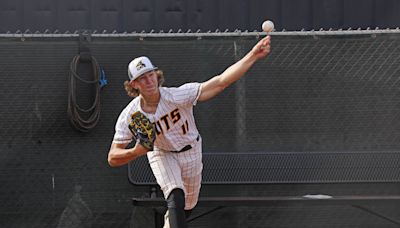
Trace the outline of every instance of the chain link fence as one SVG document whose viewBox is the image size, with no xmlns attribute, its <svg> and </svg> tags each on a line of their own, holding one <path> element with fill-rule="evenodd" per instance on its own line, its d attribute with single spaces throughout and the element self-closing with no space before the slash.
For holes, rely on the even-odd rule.
<svg viewBox="0 0 400 228">
<path fill-rule="evenodd" d="M 114 131 L 114 125 L 119 113 L 130 100 L 123 89 L 123 83 L 127 78 L 126 71 L 128 62 L 136 56 L 147 55 L 165 73 L 167 86 L 177 86 L 190 81 L 204 81 L 218 74 L 245 54 L 264 33 L 234 33 L 88 34 L 91 38 L 86 44 L 105 72 L 108 83 L 101 91 L 101 111 L 99 123 L 88 133 L 77 132 L 70 126 L 67 114 L 68 78 L 71 60 L 79 51 L 79 34 L 2 34 L 0 40 L 1 108 L 0 114 L 2 121 L 0 155 L 0 202 L 0 227 L 149 227 L 153 221 L 150 212 L 134 208 L 130 205 L 130 197 L 149 191 L 145 187 L 132 186 L 128 183 L 126 167 L 110 168 L 107 163 L 107 155 Z M 194 110 L 198 126 L 204 142 L 204 152 L 250 152 L 265 151 L 278 152 L 384 151 L 398 151 L 400 147 L 400 34 L 398 30 L 357 31 L 272 32 L 272 52 L 266 59 L 256 63 L 246 76 L 213 100 L 198 104 Z M 228 208 L 211 216 L 192 223 L 191 227 L 247 227 L 295 227 L 392 227 L 387 221 L 361 213 L 354 216 L 354 208 L 335 207 L 331 208 L 237 208 Z M 282 186 L 263 188 L 256 186 L 230 186 L 229 193 L 268 194 L 310 192 L 321 186 Z M 81 85 L 78 100 L 84 106 L 90 104 L 94 96 Z M 378 209 L 397 217 L 399 208 L 382 207 Z M 221 187 L 202 190 L 207 194 L 229 191 Z M 398 185 L 390 185 L 377 191 L 398 192 Z M 350 191 L 362 191 L 369 186 L 360 184 L 349 187 Z M 342 191 L 338 188 L 325 191 Z M 227 220 L 225 216 L 238 218 Z"/>
</svg>

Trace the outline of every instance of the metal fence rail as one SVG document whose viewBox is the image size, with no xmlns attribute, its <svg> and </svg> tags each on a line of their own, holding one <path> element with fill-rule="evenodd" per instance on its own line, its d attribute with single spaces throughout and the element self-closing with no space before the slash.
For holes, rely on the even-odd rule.
<svg viewBox="0 0 400 228">
<path fill-rule="evenodd" d="M 104 30 L 103 32 L 87 30 L 78 30 L 70 32 L 59 33 L 57 30 L 52 32 L 48 30 L 43 32 L 38 31 L 32 32 L 29 30 L 24 31 L 18 31 L 14 32 L 0 33 L 0 38 L 19 38 L 23 37 L 36 38 L 58 38 L 79 37 L 80 34 L 87 34 L 93 37 L 119 38 L 120 37 L 143 38 L 179 38 L 186 37 L 190 38 L 213 37 L 244 37 L 248 36 L 250 37 L 267 35 L 266 32 L 254 31 L 243 31 L 239 30 L 231 31 L 227 30 L 223 31 L 217 30 L 204 32 L 200 30 L 194 31 L 191 30 L 185 31 L 180 30 L 176 31 L 172 30 L 166 31 L 157 31 L 153 30 L 149 32 L 141 31 L 143 32 L 127 32 L 119 33 L 115 31 L 108 31 Z M 323 30 L 325 29 L 306 31 L 308 30 L 292 31 L 275 31 L 268 33 L 273 36 L 336 36 L 359 35 L 388 34 L 396 34 L 400 33 L 400 28 L 398 27 L 394 29 L 387 28 L 387 29 L 378 28 L 372 29 L 365 29 L 329 30 Z"/>
</svg>

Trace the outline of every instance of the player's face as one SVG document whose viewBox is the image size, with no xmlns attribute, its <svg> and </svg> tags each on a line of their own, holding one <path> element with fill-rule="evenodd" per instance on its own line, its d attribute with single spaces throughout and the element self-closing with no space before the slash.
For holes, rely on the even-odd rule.
<svg viewBox="0 0 400 228">
<path fill-rule="evenodd" d="M 157 75 L 154 70 L 149 72 L 145 73 L 139 77 L 135 80 L 135 86 L 141 93 L 150 94 L 154 93 L 158 88 L 158 80 Z"/>
</svg>

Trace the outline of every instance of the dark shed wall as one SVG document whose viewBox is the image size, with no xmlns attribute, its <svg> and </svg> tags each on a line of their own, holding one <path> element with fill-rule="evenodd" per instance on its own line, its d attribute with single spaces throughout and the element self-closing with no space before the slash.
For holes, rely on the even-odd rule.
<svg viewBox="0 0 400 228">
<path fill-rule="evenodd" d="M 385 28 L 395 28 L 400 26 L 400 1 L 392 0 L 261 0 L 238 0 L 234 1 L 226 0 L 195 0 L 191 1 L 175 0 L 133 0 L 116 0 L 112 1 L 102 0 L 72 0 L 68 1 L 56 0 L 1 0 L 0 5 L 0 33 L 12 32 L 29 30 L 42 32 L 46 30 L 63 32 L 84 29 L 96 30 L 100 32 L 104 30 L 122 32 L 161 30 L 167 31 L 171 29 L 175 31 L 181 29 L 185 31 L 190 30 L 195 31 L 200 30 L 204 31 L 213 30 L 260 30 L 261 23 L 267 18 L 275 22 L 277 30 L 326 29 L 339 29 L 376 27 Z"/>
</svg>

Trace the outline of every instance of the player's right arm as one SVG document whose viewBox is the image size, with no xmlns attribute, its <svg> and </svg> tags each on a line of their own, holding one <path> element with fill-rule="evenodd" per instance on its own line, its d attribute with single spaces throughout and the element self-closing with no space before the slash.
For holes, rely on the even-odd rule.
<svg viewBox="0 0 400 228">
<path fill-rule="evenodd" d="M 149 150 L 144 147 L 138 143 L 132 148 L 126 148 L 128 145 L 128 143 L 122 143 L 124 144 L 116 143 L 112 143 L 108 155 L 108 162 L 110 166 L 115 167 L 121 166 L 126 164 L 131 161 L 136 159 L 141 156 L 145 155 Z"/>
<path fill-rule="evenodd" d="M 201 92 L 198 101 L 205 101 L 210 99 L 214 97 L 220 93 L 226 88 L 241 78 L 253 65 L 256 61 L 267 56 L 270 51 L 270 36 L 267 36 L 261 40 L 241 59 L 226 69 L 222 74 L 215 76 L 207 81 L 202 83 L 201 88 Z"/>
</svg>

